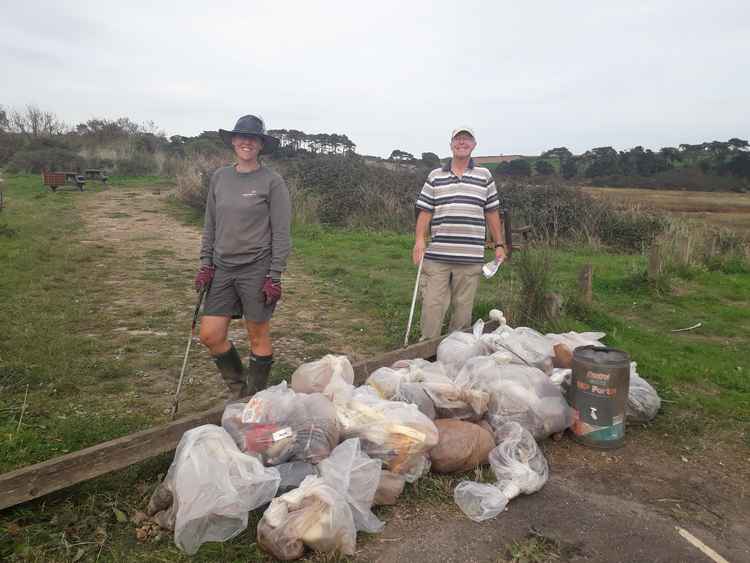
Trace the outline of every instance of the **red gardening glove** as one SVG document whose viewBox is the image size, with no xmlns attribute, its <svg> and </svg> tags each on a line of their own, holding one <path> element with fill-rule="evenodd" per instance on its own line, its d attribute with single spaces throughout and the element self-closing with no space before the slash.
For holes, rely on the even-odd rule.
<svg viewBox="0 0 750 563">
<path fill-rule="evenodd" d="M 262 289 L 264 300 L 266 305 L 273 305 L 281 298 L 282 294 L 281 280 L 273 280 L 271 276 L 267 276 Z"/>
<path fill-rule="evenodd" d="M 203 265 L 205 266 L 201 266 L 197 274 L 194 282 L 196 291 L 199 292 L 205 287 L 210 284 L 214 276 L 215 270 L 214 266 Z"/>
</svg>

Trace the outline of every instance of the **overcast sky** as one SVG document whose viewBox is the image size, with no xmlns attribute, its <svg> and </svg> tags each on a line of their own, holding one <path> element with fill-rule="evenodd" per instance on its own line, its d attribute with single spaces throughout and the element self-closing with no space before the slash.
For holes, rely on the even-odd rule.
<svg viewBox="0 0 750 563">
<path fill-rule="evenodd" d="M 650 148 L 734 137 L 750 138 L 750 1 L 525 1 L 340 2 L 226 1 L 14 1 L 6 0 L 0 22 L 0 102 L 7 110 L 33 103 L 73 124 L 95 117 L 128 117 L 139 122 L 152 120 L 168 134 L 196 135 L 205 130 L 232 127 L 237 117 L 248 112 L 263 116 L 268 127 L 348 134 L 360 153 L 387 156 L 393 148 L 447 155 L 450 130 L 458 124 L 473 126 L 478 138 L 477 154 L 533 154 L 561 144 L 576 152 L 607 144 L 622 150 L 639 144 Z"/>
</svg>

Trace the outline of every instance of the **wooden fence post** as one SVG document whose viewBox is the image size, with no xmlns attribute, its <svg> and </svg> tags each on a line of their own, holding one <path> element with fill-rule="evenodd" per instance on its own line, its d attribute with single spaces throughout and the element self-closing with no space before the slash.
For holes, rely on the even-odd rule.
<svg viewBox="0 0 750 563">
<path fill-rule="evenodd" d="M 584 304 L 591 305 L 593 295 L 592 292 L 593 270 L 592 264 L 585 264 L 579 274 L 579 279 L 578 279 L 581 298 Z"/>
</svg>

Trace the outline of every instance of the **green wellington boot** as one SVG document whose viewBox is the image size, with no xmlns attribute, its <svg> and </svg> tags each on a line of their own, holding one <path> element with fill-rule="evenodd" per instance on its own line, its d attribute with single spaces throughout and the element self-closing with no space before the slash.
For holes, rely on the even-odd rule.
<svg viewBox="0 0 750 563">
<path fill-rule="evenodd" d="M 215 363 L 220 372 L 225 383 L 230 390 L 237 398 L 241 398 L 249 394 L 247 386 L 247 378 L 241 358 L 234 345 L 230 343 L 231 348 L 227 351 L 214 357 Z"/>
<path fill-rule="evenodd" d="M 267 387 L 270 372 L 273 362 L 273 356 L 256 356 L 251 354 L 248 364 L 248 381 L 249 393 L 252 394 L 259 392 Z"/>
</svg>

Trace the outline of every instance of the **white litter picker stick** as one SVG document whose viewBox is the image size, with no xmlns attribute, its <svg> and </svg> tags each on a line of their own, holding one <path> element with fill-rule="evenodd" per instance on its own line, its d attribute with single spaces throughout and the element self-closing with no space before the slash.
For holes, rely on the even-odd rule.
<svg viewBox="0 0 750 563">
<path fill-rule="evenodd" d="M 404 347 L 407 347 L 411 328 L 418 290 L 419 286 L 419 282 L 424 258 L 424 253 L 419 263 L 417 275 L 415 284 L 409 317 L 404 341 Z"/>
</svg>

